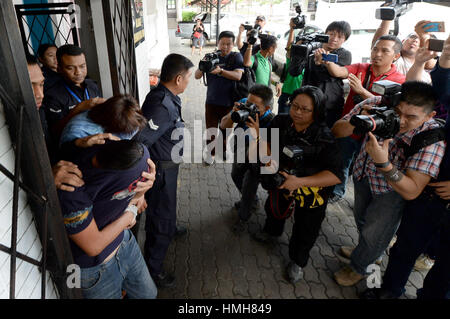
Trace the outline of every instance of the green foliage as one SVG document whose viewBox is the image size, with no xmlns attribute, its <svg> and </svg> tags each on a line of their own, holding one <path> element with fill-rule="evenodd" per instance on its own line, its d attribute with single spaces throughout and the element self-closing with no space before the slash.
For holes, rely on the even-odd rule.
<svg viewBox="0 0 450 319">
<path fill-rule="evenodd" d="M 197 14 L 197 12 L 193 11 L 183 11 L 182 14 L 182 21 L 185 22 L 192 22 L 192 20 Z"/>
</svg>

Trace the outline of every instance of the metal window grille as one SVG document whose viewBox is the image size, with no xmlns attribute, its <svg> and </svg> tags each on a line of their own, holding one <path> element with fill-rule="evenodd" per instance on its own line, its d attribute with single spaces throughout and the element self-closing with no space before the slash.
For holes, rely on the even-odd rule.
<svg viewBox="0 0 450 319">
<path fill-rule="evenodd" d="M 74 19 L 75 8 L 73 2 L 64 2 L 62 3 L 30 4 L 24 5 L 16 5 L 15 8 L 24 48 L 36 55 L 40 44 L 52 42 L 50 39 L 54 39 L 53 43 L 59 46 L 69 44 L 80 45 L 78 33 Z"/>
<path fill-rule="evenodd" d="M 136 73 L 136 65 L 134 39 L 132 16 L 132 5 L 130 0 L 106 0 L 102 2 L 104 17 L 111 74 L 111 78 L 113 86 L 113 94 L 130 94 L 138 99 L 138 89 Z"/>
<path fill-rule="evenodd" d="M 10 248 L 0 244 L 0 250 L 10 255 L 10 298 L 16 298 L 16 274 L 17 258 L 38 267 L 42 271 L 41 298 L 46 298 L 46 278 L 48 270 L 61 298 L 81 298 L 81 290 L 76 288 L 70 289 L 66 284 L 67 274 L 66 269 L 68 265 L 73 264 L 73 260 L 59 205 L 48 156 L 45 151 L 45 141 L 29 78 L 24 51 L 25 47 L 16 44 L 21 42 L 21 37 L 14 12 L 14 7 L 12 1 L 0 1 L 0 75 L 0 96 L 4 109 L 5 118 L 15 151 L 15 163 L 14 174 L 0 164 L 0 174 L 4 174 L 7 178 L 13 181 L 13 194 L 11 240 Z M 20 188 L 26 193 L 42 246 L 42 258 L 38 260 L 17 252 L 17 240 L 19 200 L 19 192 Z"/>
</svg>

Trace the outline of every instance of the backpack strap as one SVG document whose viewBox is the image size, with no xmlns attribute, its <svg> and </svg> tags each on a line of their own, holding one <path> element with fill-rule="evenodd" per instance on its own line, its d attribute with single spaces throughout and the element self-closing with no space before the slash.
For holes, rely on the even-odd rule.
<svg viewBox="0 0 450 319">
<path fill-rule="evenodd" d="M 406 159 L 413 155 L 420 151 L 421 149 L 438 142 L 445 140 L 445 131 L 444 127 L 441 122 L 438 121 L 440 127 L 425 131 L 419 133 L 413 137 L 410 145 L 403 145 L 404 153 Z"/>
</svg>

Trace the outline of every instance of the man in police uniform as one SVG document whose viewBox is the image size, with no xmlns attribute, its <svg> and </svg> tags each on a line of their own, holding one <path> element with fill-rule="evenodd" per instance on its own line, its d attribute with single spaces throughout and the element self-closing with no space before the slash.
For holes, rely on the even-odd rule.
<svg viewBox="0 0 450 319">
<path fill-rule="evenodd" d="M 57 140 L 62 130 L 72 117 L 82 112 L 90 109 L 96 105 L 105 101 L 101 96 L 101 93 L 96 83 L 92 80 L 86 79 L 87 73 L 87 68 L 85 55 L 82 49 L 74 45 L 64 45 L 57 49 L 58 71 L 62 77 L 61 79 L 45 92 L 44 102 L 46 117 L 50 131 Z"/>
<path fill-rule="evenodd" d="M 144 250 L 144 256 L 151 275 L 158 287 L 169 287 L 174 285 L 174 277 L 163 270 L 163 262 L 169 245 L 177 230 L 176 225 L 176 202 L 178 166 L 172 159 L 172 149 L 176 146 L 182 145 L 182 135 L 177 139 L 172 139 L 172 132 L 177 129 L 183 129 L 184 125 L 181 115 L 181 100 L 177 95 L 183 93 L 189 82 L 192 72 L 193 65 L 190 60 L 180 54 L 170 54 L 165 59 L 162 66 L 159 86 L 148 94 L 141 110 L 148 121 L 148 126 L 135 137 L 148 147 L 151 157 L 156 164 L 157 171 L 155 183 L 151 192 L 146 197 L 148 205 L 146 219 L 146 238 Z M 181 155 L 182 147 L 176 155 Z"/>
</svg>

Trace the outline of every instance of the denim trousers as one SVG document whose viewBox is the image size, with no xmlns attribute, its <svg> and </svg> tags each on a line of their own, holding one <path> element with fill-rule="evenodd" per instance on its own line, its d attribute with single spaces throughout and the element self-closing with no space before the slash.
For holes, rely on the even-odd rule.
<svg viewBox="0 0 450 319">
<path fill-rule="evenodd" d="M 232 163 L 232 169 L 231 176 L 233 181 L 235 185 L 241 193 L 241 199 L 239 208 L 238 213 L 240 219 L 244 221 L 248 221 L 251 216 L 251 209 L 257 194 L 258 187 L 259 183 L 259 172 L 256 170 L 260 167 L 246 163 Z"/>
<path fill-rule="evenodd" d="M 342 138 L 338 138 L 337 141 L 339 145 L 341 152 L 343 163 L 343 168 L 342 172 L 343 174 L 343 178 L 342 183 L 338 184 L 334 187 L 333 194 L 339 197 L 344 197 L 346 190 L 346 184 L 350 173 L 350 169 L 353 158 L 359 151 L 361 147 L 361 142 L 354 139 L 350 137 L 346 137 Z"/>
<path fill-rule="evenodd" d="M 288 114 L 290 109 L 289 105 L 288 104 L 288 99 L 290 96 L 291 95 L 287 93 L 283 93 L 279 96 L 278 101 L 278 113 L 276 114 Z"/>
<path fill-rule="evenodd" d="M 400 223 L 405 201 L 399 194 L 394 191 L 381 194 L 372 194 L 366 177 L 359 181 L 354 180 L 355 194 L 354 215 L 359 235 L 358 244 L 351 254 L 351 268 L 358 273 L 364 275 L 368 266 L 384 253 L 397 230 Z"/>
<path fill-rule="evenodd" d="M 399 229 L 397 233 L 397 241 L 390 251 L 389 262 L 383 278 L 382 288 L 388 290 L 395 296 L 399 297 L 405 290 L 405 286 L 414 266 L 416 260 L 420 254 L 426 251 L 427 247 L 436 239 L 436 234 L 438 239 L 435 255 L 435 264 L 427 274 L 424 281 L 423 288 L 417 292 L 418 299 L 444 299 L 450 289 L 450 211 L 443 202 L 437 199 L 432 199 L 423 194 L 415 200 L 407 202 Z"/>
<path fill-rule="evenodd" d="M 118 249 L 114 257 L 105 263 L 89 268 L 81 268 L 81 287 L 84 298 L 89 299 L 122 299 L 122 290 L 125 290 L 128 298 L 133 299 L 155 299 L 157 295 L 157 289 L 151 277 L 139 247 L 135 238 L 130 230 L 125 230 L 123 240 Z"/>
</svg>

